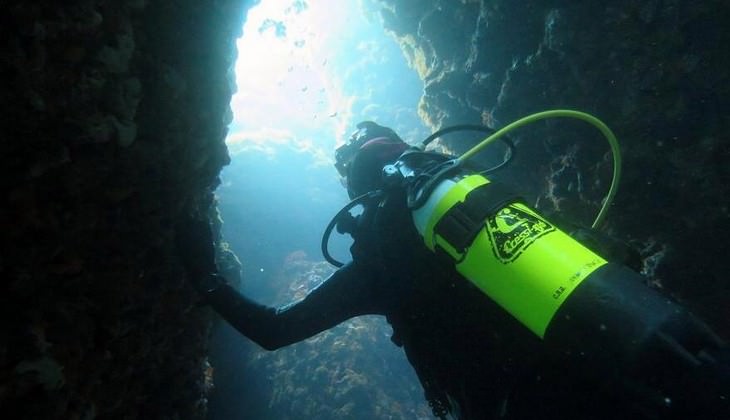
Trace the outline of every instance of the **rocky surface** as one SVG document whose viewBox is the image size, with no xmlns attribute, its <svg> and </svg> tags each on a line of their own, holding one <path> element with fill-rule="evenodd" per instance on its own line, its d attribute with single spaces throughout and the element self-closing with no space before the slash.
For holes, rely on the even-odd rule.
<svg viewBox="0 0 730 420">
<path fill-rule="evenodd" d="M 3 3 L 0 105 L 0 164 L 4 171 L 0 183 L 0 273 L 3 301 L 0 334 L 0 412 L 28 419 L 157 418 L 201 418 L 206 410 L 205 392 L 210 383 L 210 370 L 206 360 L 209 313 L 199 307 L 196 296 L 185 280 L 173 247 L 174 227 L 183 214 L 209 211 L 219 169 L 228 162 L 224 139 L 230 118 L 229 101 L 234 88 L 230 72 L 235 58 L 235 37 L 239 37 L 248 1 L 159 1 L 131 0 L 111 2 L 87 0 L 65 2 L 16 0 Z"/>
<path fill-rule="evenodd" d="M 0 273 L 3 301 L 0 334 L 0 412 L 30 419 L 157 418 L 201 418 L 212 373 L 206 359 L 209 313 L 199 306 L 174 253 L 174 226 L 186 212 L 210 212 L 218 172 L 228 159 L 223 140 L 230 120 L 231 68 L 248 1 L 67 1 L 4 1 L 0 27 L 1 40 L 0 189 Z M 604 229 L 640 247 L 649 281 L 671 292 L 728 334 L 730 287 L 723 273 L 727 247 L 730 173 L 728 56 L 730 7 L 726 1 L 621 1 L 369 0 L 381 8 L 385 28 L 393 33 L 425 83 L 420 115 L 434 128 L 464 122 L 501 126 L 534 111 L 558 107 L 583 109 L 605 120 L 619 136 L 624 152 L 624 181 Z M 555 210 L 588 224 L 606 190 L 611 165 L 603 140 L 582 123 L 553 121 L 526 128 L 512 136 L 519 145 L 519 155 L 506 177 L 544 211 Z M 316 373 L 349 384 L 339 390 L 368 393 L 362 377 L 343 366 L 339 371 Z M 353 324 L 347 333 L 365 334 Z M 455 150 L 465 150 L 466 144 L 450 144 Z M 392 403 L 373 395 L 368 401 Z M 228 253 L 231 270 L 235 270 L 235 258 Z"/>
<path fill-rule="evenodd" d="M 398 39 L 407 58 L 424 80 L 424 93 L 420 105 L 421 116 L 434 128 L 463 123 L 482 123 L 499 128 L 525 115 L 546 109 L 571 108 L 592 113 L 606 122 L 616 133 L 623 149 L 624 173 L 617 199 L 611 209 L 604 230 L 633 243 L 643 253 L 645 274 L 654 286 L 663 287 L 730 335 L 730 284 L 724 275 L 729 227 L 730 145 L 728 141 L 730 98 L 727 45 L 730 40 L 730 4 L 722 1 L 640 1 L 598 2 L 470 0 L 455 1 L 373 0 L 382 15 L 385 28 Z M 559 211 L 562 215 L 588 225 L 592 220 L 610 181 L 611 161 L 605 140 L 584 122 L 561 121 L 534 124 L 511 135 L 518 145 L 518 157 L 503 177 L 546 212 Z M 462 152 L 468 145 L 463 142 L 448 145 Z"/>
</svg>

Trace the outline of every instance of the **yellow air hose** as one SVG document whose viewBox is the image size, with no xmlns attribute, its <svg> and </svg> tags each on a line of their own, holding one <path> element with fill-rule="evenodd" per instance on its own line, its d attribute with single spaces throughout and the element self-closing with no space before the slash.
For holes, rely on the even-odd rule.
<svg viewBox="0 0 730 420">
<path fill-rule="evenodd" d="M 593 228 L 600 226 L 605 218 L 608 209 L 612 202 L 617 191 L 621 173 L 621 157 L 619 145 L 615 136 L 609 127 L 599 119 L 589 114 L 579 111 L 562 109 L 539 112 L 522 118 L 500 129 L 460 156 L 457 160 L 457 165 L 461 165 L 467 160 L 471 158 L 485 147 L 513 130 L 542 119 L 561 117 L 565 117 L 579 119 L 587 122 L 598 128 L 608 141 L 613 155 L 613 173 L 611 185 L 599 212 L 592 225 Z"/>
</svg>

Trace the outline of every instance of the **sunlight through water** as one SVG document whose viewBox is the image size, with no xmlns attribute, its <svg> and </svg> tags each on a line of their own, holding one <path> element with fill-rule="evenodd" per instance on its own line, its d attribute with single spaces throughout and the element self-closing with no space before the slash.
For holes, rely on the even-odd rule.
<svg viewBox="0 0 730 420">
<path fill-rule="evenodd" d="M 226 141 L 232 161 L 221 173 L 221 184 L 216 191 L 222 221 L 222 236 L 243 263 L 241 292 L 265 305 L 278 306 L 305 295 L 333 270 L 320 255 L 320 238 L 331 217 L 349 200 L 332 163 L 335 146 L 345 140 L 358 121 L 373 120 L 396 129 L 406 140 L 420 141 L 427 133 L 416 112 L 423 86 L 415 71 L 409 68 L 397 42 L 385 33 L 376 12 L 366 19 L 359 1 L 337 1 L 265 0 L 249 11 L 242 38 L 237 41 L 238 57 L 235 67 L 237 91 L 230 103 L 234 118 Z M 228 327 L 220 329 L 214 339 L 212 363 L 218 370 L 237 374 L 216 376 L 216 398 L 212 398 L 212 420 L 235 418 L 310 418 L 286 403 L 294 386 L 303 394 L 296 401 L 310 405 L 321 414 L 338 404 L 333 388 L 326 392 L 306 372 L 333 370 L 332 375 L 341 371 L 337 366 L 351 365 L 356 357 L 361 361 L 340 379 L 340 386 L 356 386 L 357 378 L 368 377 L 371 384 L 361 388 L 384 406 L 410 411 L 409 419 L 426 410 L 416 379 L 401 350 L 389 343 L 390 329 L 383 318 L 353 320 L 327 333 L 273 353 L 263 352 Z M 339 260 L 349 261 L 350 237 L 334 234 L 328 250 Z M 377 390 L 393 386 L 401 391 L 384 396 Z M 360 345 L 368 348 L 366 359 L 357 355 Z M 335 344 L 345 343 L 351 351 L 340 353 Z M 368 326 L 368 330 L 352 329 L 351 325 Z M 305 360 L 296 353 L 307 348 Z"/>
<path fill-rule="evenodd" d="M 356 122 L 365 119 L 374 119 L 384 124 L 417 132 L 422 137 L 425 132 L 416 114 L 416 105 L 420 96 L 421 84 L 414 71 L 407 67 L 395 40 L 385 34 L 380 23 L 365 19 L 357 1 L 321 1 L 315 2 L 267 0 L 249 11 L 243 34 L 237 44 L 239 55 L 235 68 L 237 89 L 231 103 L 234 118 L 227 141 L 232 156 L 242 151 L 256 149 L 272 157 L 281 146 L 311 154 L 316 164 L 330 164 L 332 151 L 337 143 L 344 141 Z"/>
<path fill-rule="evenodd" d="M 307 151 L 326 162 L 337 135 L 345 130 L 349 99 L 340 88 L 341 81 L 327 66 L 338 46 L 336 35 L 343 25 L 354 20 L 350 2 L 332 2 L 292 3 L 288 1 L 266 1 L 249 12 L 243 36 L 238 42 L 239 58 L 236 65 L 237 92 L 231 103 L 234 119 L 227 142 L 233 154 L 250 146 L 272 153 L 276 144 Z M 318 133 L 316 146 L 310 135 Z"/>
</svg>

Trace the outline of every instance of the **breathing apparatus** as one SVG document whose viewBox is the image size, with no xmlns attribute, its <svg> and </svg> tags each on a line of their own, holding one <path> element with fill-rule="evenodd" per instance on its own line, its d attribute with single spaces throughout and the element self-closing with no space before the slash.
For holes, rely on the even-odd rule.
<svg viewBox="0 0 730 420">
<path fill-rule="evenodd" d="M 694 415 L 698 408 L 722 415 L 730 413 L 730 352 L 726 343 L 705 324 L 680 305 L 647 286 L 642 276 L 618 263 L 609 261 L 563 231 L 505 186 L 487 178 L 486 174 L 507 164 L 514 155 L 514 147 L 505 134 L 530 123 L 547 118 L 566 117 L 585 121 L 597 128 L 608 141 L 613 157 L 613 175 L 610 187 L 591 228 L 600 227 L 616 194 L 621 174 L 621 156 L 617 138 L 604 123 L 589 114 L 571 110 L 551 110 L 527 116 L 496 131 L 481 127 L 492 134 L 459 157 L 426 151 L 425 146 L 436 137 L 459 128 L 448 128 L 429 136 L 421 147 L 408 149 L 393 163 L 383 167 L 383 189 L 362 194 L 344 207 L 326 227 L 321 250 L 328 261 L 337 266 L 343 265 L 328 254 L 327 243 L 332 230 L 355 206 L 377 204 L 392 190 L 404 191 L 413 222 L 427 248 L 451 261 L 458 272 L 543 341 L 546 350 L 556 358 L 605 376 L 623 375 L 621 380 L 651 412 Z M 499 139 L 510 149 L 507 158 L 495 168 L 485 171 L 475 170 L 469 162 L 479 151 Z"/>
<path fill-rule="evenodd" d="M 600 225 L 615 194 L 620 175 L 620 154 L 617 140 L 608 127 L 595 117 L 576 111 L 558 110 L 535 114 L 504 127 L 459 157 L 419 167 L 412 162 L 430 158 L 419 152 L 404 154 L 398 162 L 383 169 L 388 184 L 405 182 L 408 187 L 408 206 L 412 210 L 413 220 L 427 247 L 435 252 L 448 255 L 454 263 L 455 269 L 542 339 L 557 310 L 579 284 L 607 261 L 561 230 L 525 203 L 523 199 L 506 187 L 470 170 L 466 164 L 476 153 L 514 129 L 537 120 L 553 117 L 573 117 L 586 121 L 598 127 L 608 140 L 614 155 L 614 174 L 609 193 L 593 225 L 594 228 Z"/>
<path fill-rule="evenodd" d="M 420 147 L 407 150 L 393 163 L 383 167 L 383 189 L 362 194 L 340 210 L 327 227 L 322 240 L 322 252 L 328 261 L 337 266 L 343 265 L 328 254 L 327 243 L 332 230 L 355 206 L 376 204 L 385 198 L 387 190 L 404 191 L 413 222 L 427 248 L 451 261 L 459 273 L 541 339 L 551 354 L 595 371 L 614 376 L 619 369 L 636 379 L 631 386 L 653 409 L 691 413 L 698 407 L 711 407 L 719 413 L 729 413 L 727 393 L 730 386 L 730 368 L 728 364 L 728 346 L 704 323 L 675 302 L 647 286 L 639 274 L 600 255 L 563 231 L 505 186 L 487 178 L 487 174 L 504 166 L 514 157 L 514 145 L 505 135 L 515 129 L 545 118 L 575 118 L 589 123 L 598 129 L 608 141 L 613 157 L 612 183 L 591 228 L 600 227 L 616 194 L 621 174 L 621 156 L 617 138 L 604 123 L 589 114 L 572 110 L 551 110 L 527 116 L 496 131 L 478 126 L 477 130 L 491 132 L 488 137 L 459 157 L 426 151 L 425 146 L 440 135 L 460 129 L 475 129 L 475 125 L 443 129 L 428 137 Z M 469 162 L 479 151 L 498 140 L 507 145 L 509 152 L 502 163 L 487 171 L 475 170 Z M 687 393 L 689 387 L 703 389 L 699 382 L 709 384 L 712 377 L 712 385 L 701 395 Z"/>
<path fill-rule="evenodd" d="M 613 153 L 614 167 L 612 183 L 605 201 L 593 224 L 594 228 L 600 225 L 615 194 L 619 182 L 621 162 L 618 142 L 609 128 L 598 119 L 582 112 L 567 110 L 556 110 L 538 113 L 519 120 L 497 131 L 482 126 L 464 125 L 451 127 L 438 131 L 424 140 L 419 148 L 413 148 L 404 152 L 396 162 L 383 168 L 385 189 L 402 188 L 406 190 L 408 207 L 412 213 L 413 222 L 428 248 L 434 252 L 447 255 L 460 273 L 542 339 L 554 315 L 578 285 L 607 261 L 559 229 L 502 184 L 490 181 L 485 175 L 501 168 L 514 158 L 514 146 L 505 134 L 537 120 L 554 117 L 571 117 L 586 121 L 597 127 L 608 140 Z M 457 130 L 487 131 L 491 135 L 458 158 L 424 150 L 432 140 Z M 467 162 L 480 151 L 500 139 L 508 148 L 507 157 L 496 167 L 476 172 Z M 323 254 L 327 260 L 337 266 L 343 265 L 331 257 L 327 250 L 327 240 L 333 229 L 354 206 L 379 200 L 383 195 L 383 191 L 371 191 L 356 198 L 343 208 L 326 228 L 322 245 Z M 346 146 L 350 152 L 361 145 L 367 137 L 361 132 L 356 132 Z M 343 146 L 338 151 L 338 163 L 342 161 Z M 369 126 L 371 122 L 358 124 L 358 130 Z"/>
</svg>

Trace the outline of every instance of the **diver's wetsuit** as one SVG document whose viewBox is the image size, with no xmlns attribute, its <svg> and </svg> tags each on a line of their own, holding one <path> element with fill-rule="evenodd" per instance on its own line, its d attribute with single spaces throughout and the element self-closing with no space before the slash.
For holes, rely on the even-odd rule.
<svg viewBox="0 0 730 420">
<path fill-rule="evenodd" d="M 267 349 L 271 350 L 303 340 L 355 316 L 373 314 L 385 315 L 394 329 L 393 342 L 403 346 L 423 385 L 429 402 L 438 409 L 448 405 L 458 418 L 473 419 L 496 418 L 646 418 L 638 407 L 627 401 L 611 380 L 592 377 L 584 369 L 549 360 L 541 349 L 539 339 L 424 247 L 412 225 L 406 208 L 395 200 L 379 212 L 378 223 L 362 222 L 352 247 L 353 261 L 341 268 L 300 302 L 276 309 L 259 305 L 225 285 L 209 293 L 208 301 L 226 320 L 243 334 Z M 372 210 L 367 210 L 361 218 L 367 222 Z"/>
<path fill-rule="evenodd" d="M 391 129 L 364 121 L 349 142 L 336 150 L 337 169 L 346 179 L 350 198 L 381 188 L 388 192 L 385 201 L 368 202 L 353 231 L 352 262 L 340 269 L 300 302 L 276 309 L 256 304 L 226 285 L 215 288 L 215 276 L 195 276 L 194 273 L 212 273 L 212 247 L 194 253 L 184 245 L 197 239 L 196 229 L 182 229 L 179 236 L 188 270 L 194 274 L 194 286 L 206 292 L 209 303 L 236 329 L 265 348 L 274 349 L 305 339 L 357 315 L 383 314 L 394 328 L 393 341 L 402 347 L 416 371 L 435 414 L 442 417 L 449 410 L 456 418 L 471 419 L 709 419 L 730 418 L 730 353 L 726 344 L 712 333 L 707 326 L 661 296 L 643 287 L 641 277 L 617 264 L 606 264 L 602 274 L 582 283 L 556 313 L 542 341 L 455 271 L 452 260 L 429 251 L 415 230 L 402 188 L 391 188 L 382 176 L 384 165 L 395 162 L 408 147 Z M 610 261 L 629 262 L 599 242 L 588 244 L 589 236 L 580 240 Z M 210 231 L 208 227 L 204 242 L 210 245 Z"/>
</svg>

